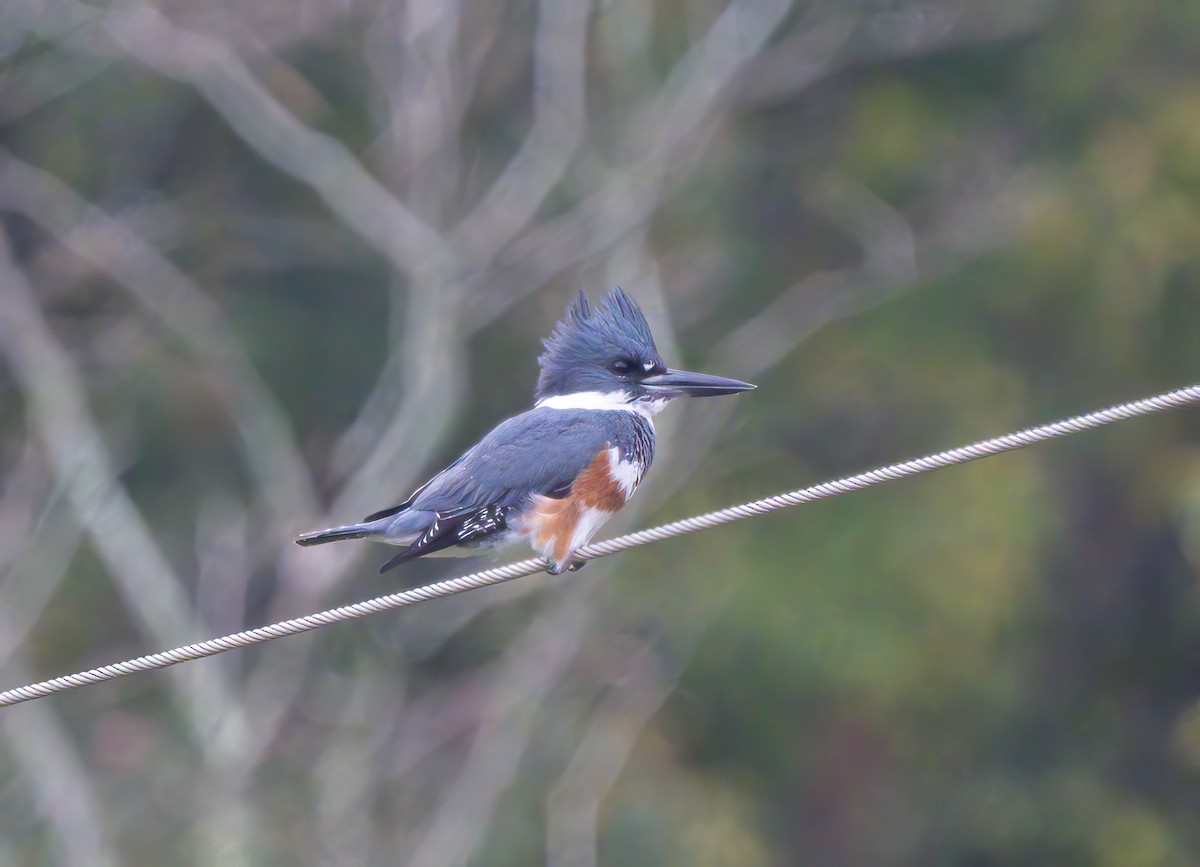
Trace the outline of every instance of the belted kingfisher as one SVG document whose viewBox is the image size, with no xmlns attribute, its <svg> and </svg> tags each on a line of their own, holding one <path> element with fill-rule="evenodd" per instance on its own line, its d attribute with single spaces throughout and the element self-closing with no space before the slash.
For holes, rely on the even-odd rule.
<svg viewBox="0 0 1200 867">
<path fill-rule="evenodd" d="M 306 546 L 347 539 L 370 539 L 404 548 L 379 568 L 382 573 L 406 561 L 429 554 L 471 553 L 470 549 L 493 548 L 524 538 L 549 561 L 553 575 L 581 566 L 572 557 L 626 503 L 652 463 L 656 441 L 651 416 L 676 397 L 725 395 L 750 390 L 756 386 L 736 380 L 667 368 L 657 350 L 646 319 L 633 299 L 619 286 L 593 308 L 581 292 L 544 344 L 534 408 L 502 422 L 477 444 L 397 506 L 368 515 L 363 522 L 302 535 L 295 541 Z"/>
</svg>

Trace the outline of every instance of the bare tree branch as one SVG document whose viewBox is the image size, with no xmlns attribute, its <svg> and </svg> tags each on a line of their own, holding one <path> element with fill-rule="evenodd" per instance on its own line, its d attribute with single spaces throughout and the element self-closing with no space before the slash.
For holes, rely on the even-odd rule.
<svg viewBox="0 0 1200 867">
<path fill-rule="evenodd" d="M 44 321 L 25 277 L 9 256 L 6 239 L 0 241 L 0 347 L 25 395 L 33 428 L 44 445 L 58 478 L 107 569 L 144 632 L 165 647 L 185 636 L 200 636 L 181 587 L 144 518 L 118 480 L 98 428 L 87 407 L 84 386 L 71 361 Z M 168 675 L 198 742 L 215 766 L 236 764 L 248 731 L 240 706 L 217 666 L 195 666 L 171 671 Z"/>
<path fill-rule="evenodd" d="M 431 270 L 447 272 L 452 259 L 439 236 L 371 177 L 340 143 L 303 125 L 261 86 L 234 52 L 217 40 L 178 28 L 154 9 L 119 6 L 107 12 L 65 0 L 52 0 L 56 14 L 79 22 L 67 45 L 109 57 L 115 48 L 165 75 L 193 86 L 243 139 L 266 160 L 314 190 L 343 221 L 361 235 L 401 273 L 410 275 Z M 35 16 L 28 26 L 38 28 L 42 21 Z"/>
<path fill-rule="evenodd" d="M 410 867 L 440 867 L 464 863 L 472 855 L 485 833 L 497 798 L 510 785 L 530 738 L 536 712 L 551 686 L 558 681 L 580 648 L 590 602 L 588 582 L 565 587 L 538 620 L 506 654 L 502 672 L 497 679 L 498 688 L 458 775 L 448 786 L 430 824 L 413 851 Z"/>
<path fill-rule="evenodd" d="M 856 65 L 926 54 L 963 45 L 1005 39 L 1031 31 L 1043 22 L 1055 4 L 1049 0 L 1029 0 L 1000 4 L 936 0 L 857 18 L 836 16 L 793 31 L 791 35 L 762 52 L 751 64 L 739 88 L 738 101 L 748 105 L 767 105 L 794 97 L 796 92 L 837 71 Z"/>
<path fill-rule="evenodd" d="M 403 370 L 407 387 L 402 401 L 372 450 L 344 486 L 331 510 L 335 515 L 356 514 L 378 508 L 380 503 L 402 495 L 421 470 L 455 416 L 465 392 L 463 341 L 456 315 L 458 294 L 451 285 L 411 293 L 402 348 L 406 361 Z"/>
<path fill-rule="evenodd" d="M 373 68 L 388 112 L 382 160 L 393 184 L 404 189 L 410 206 L 429 224 L 439 228 L 447 221 L 453 188 L 459 167 L 460 138 L 458 134 L 468 99 L 457 76 L 454 62 L 463 8 L 460 0 L 410 0 L 402 5 L 383 3 L 371 32 L 382 46 L 373 53 Z"/>
<path fill-rule="evenodd" d="M 408 708 L 400 706 L 396 676 L 378 671 L 373 660 L 361 659 L 349 676 L 325 672 L 316 687 L 322 694 L 338 697 L 328 705 L 339 712 L 332 726 L 337 735 L 313 764 L 318 785 L 315 812 L 321 838 L 327 851 L 337 863 L 350 864 L 386 863 L 388 859 L 373 855 L 372 804 L 381 790 L 380 782 L 388 765 L 378 759 L 387 749 L 392 726 L 380 723 L 408 714 Z"/>
<path fill-rule="evenodd" d="M 463 118 L 479 84 L 480 70 L 497 34 L 505 3 L 472 4 L 427 2 L 404 4 L 381 1 L 363 37 L 364 49 L 384 111 L 383 133 L 367 151 L 368 159 L 378 150 L 389 184 L 399 185 L 418 170 L 418 164 L 433 156 L 438 170 L 451 161 L 460 172 L 459 142 L 450 139 L 461 134 Z"/>
<path fill-rule="evenodd" d="M 246 622 L 247 597 L 253 565 L 246 508 L 232 493 L 218 492 L 202 503 L 196 523 L 196 548 L 197 575 L 195 597 L 198 616 L 213 632 L 224 634 L 241 630 Z"/>
<path fill-rule="evenodd" d="M 550 789 L 546 801 L 546 864 L 550 867 L 590 867 L 598 863 L 597 852 L 600 803 L 619 777 L 642 731 L 673 690 L 683 669 L 684 658 L 677 658 L 669 670 L 664 670 L 664 663 L 649 647 L 628 662 L 624 666 L 629 673 L 626 681 L 611 686 L 590 717 L 589 725 L 564 774 Z"/>
<path fill-rule="evenodd" d="M 88 82 L 107 69 L 112 61 L 101 57 L 77 55 L 52 49 L 12 68 L 0 82 L 0 124 L 10 124 L 36 111 Z"/>
<path fill-rule="evenodd" d="M 20 465 L 5 475 L 6 483 L 0 505 L 0 668 L 14 683 L 30 679 L 18 649 L 26 633 L 37 622 L 46 604 L 60 585 L 81 538 L 78 526 L 64 527 L 65 522 L 53 516 L 61 491 L 50 489 L 39 515 L 34 512 L 38 498 L 29 488 L 42 487 L 38 478 L 44 474 L 36 448 L 26 448 Z M 61 863 L 79 865 L 116 863 L 99 800 L 73 742 L 56 713 L 53 703 L 28 707 L 29 713 L 6 715 L 0 721 L 14 763 L 23 771 L 29 793 L 53 834 L 49 835 Z M 49 547 L 50 558 L 38 558 L 38 575 L 24 575 L 34 549 Z M 53 540 L 53 545 L 41 546 L 48 534 Z M 7 827 L 8 834 L 16 834 L 16 827 Z"/>
<path fill-rule="evenodd" d="M 732 0 L 701 38 L 673 68 L 662 88 L 631 115 L 623 137 L 629 143 L 621 148 L 619 168 L 612 170 L 567 212 L 543 222 L 512 242 L 492 271 L 474 278 L 487 281 L 489 292 L 471 311 L 465 325 L 473 330 L 481 328 L 550 277 L 601 251 L 653 215 L 690 170 L 730 100 L 730 88 L 743 66 L 750 61 L 775 32 L 792 6 L 789 0 Z"/>
<path fill-rule="evenodd" d="M 339 445 L 339 463 L 356 467 L 343 487 L 333 510 L 353 514 L 377 508 L 380 501 L 402 495 L 424 466 L 443 433 L 455 419 L 463 394 L 464 338 L 458 325 L 460 289 L 448 271 L 411 274 L 404 326 L 359 417 Z M 460 167 L 458 134 L 468 96 L 454 66 L 463 6 L 458 1 L 414 0 L 401 8 L 383 5 L 371 30 L 375 76 L 389 110 L 386 161 L 391 173 L 403 178 L 408 197 L 424 218 L 439 226 L 445 221 Z"/>
<path fill-rule="evenodd" d="M 41 454 L 29 447 L 21 464 L 5 474 L 5 490 L 0 502 L 0 671 L 5 671 L 5 661 L 20 648 L 29 634 L 38 624 L 40 616 L 57 591 L 81 541 L 82 529 L 63 509 L 61 483 L 48 493 L 38 515 L 33 514 L 33 504 L 38 497 L 29 489 L 38 484 L 34 479 L 44 473 Z"/>
<path fill-rule="evenodd" d="M 114 850 L 101 800 L 92 784 L 92 776 L 77 752 L 74 739 L 49 704 L 37 703 L 12 714 L 4 714 L 0 720 L 12 759 L 20 768 L 28 789 L 52 832 L 48 836 L 58 856 L 54 862 L 79 867 L 101 867 L 123 863 Z M 30 677 L 24 667 L 10 660 L 7 669 L 21 683 Z"/>
<path fill-rule="evenodd" d="M 285 413 L 224 324 L 222 313 L 202 288 L 126 226 L 83 200 L 55 177 L 18 160 L 0 149 L 0 207 L 17 211 L 43 226 L 76 255 L 90 260 L 124 288 L 185 344 L 195 359 L 207 371 L 240 436 L 247 471 L 258 480 L 262 501 L 272 513 L 276 532 L 283 537 L 294 531 L 297 519 L 313 519 L 319 512 L 310 474 L 300 456 Z"/>
<path fill-rule="evenodd" d="M 470 213 L 455 230 L 452 241 L 466 250 L 466 258 L 479 268 L 532 220 L 538 208 L 561 178 L 584 137 L 586 120 L 585 83 L 586 36 L 591 0 L 542 0 L 539 6 L 539 22 L 535 39 L 533 95 L 534 103 L 534 125 L 516 154 Z"/>
<path fill-rule="evenodd" d="M 957 187 L 936 211 L 931 225 L 919 242 L 906 218 L 861 186 L 831 180 L 820 194 L 825 213 L 858 240 L 864 255 L 859 266 L 808 276 L 778 295 L 767 307 L 726 336 L 712 351 L 712 364 L 750 375 L 773 366 L 817 330 L 832 321 L 869 309 L 909 291 L 919 277 L 927 281 L 967 260 L 1008 244 L 1024 219 L 1017 190 L 1025 186 L 1023 178 L 1005 173 L 971 196 L 963 196 Z"/>
</svg>

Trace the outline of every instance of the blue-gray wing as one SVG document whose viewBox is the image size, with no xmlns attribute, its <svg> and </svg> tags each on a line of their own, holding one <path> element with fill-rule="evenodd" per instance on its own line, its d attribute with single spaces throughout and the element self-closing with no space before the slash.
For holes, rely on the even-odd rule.
<svg viewBox="0 0 1200 867">
<path fill-rule="evenodd" d="M 620 411 L 598 411 L 538 408 L 504 421 L 458 461 L 429 482 L 413 500 L 413 508 L 441 511 L 470 507 L 521 505 L 534 495 L 564 496 L 578 476 L 603 449 L 616 445 L 626 459 L 641 461 L 647 469 L 653 457 L 654 434 L 647 420 L 633 413 Z"/>
<path fill-rule="evenodd" d="M 508 521 L 523 510 L 535 495 L 565 497 L 579 474 L 605 449 L 616 445 L 624 459 L 640 462 L 645 472 L 653 458 L 654 436 L 649 421 L 631 412 L 571 410 L 540 408 L 523 413 L 500 424 L 480 442 L 396 509 L 377 513 L 376 518 L 411 510 L 431 515 L 431 522 L 420 538 L 386 564 L 381 572 L 409 559 L 459 544 L 474 544 L 508 529 Z"/>
</svg>

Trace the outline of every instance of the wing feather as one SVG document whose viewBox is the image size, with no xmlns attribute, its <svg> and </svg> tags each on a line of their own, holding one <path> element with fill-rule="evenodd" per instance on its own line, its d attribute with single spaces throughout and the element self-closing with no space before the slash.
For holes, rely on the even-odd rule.
<svg viewBox="0 0 1200 867">
<path fill-rule="evenodd" d="M 401 505 L 375 514 L 371 519 L 383 518 L 410 509 L 434 513 L 434 521 L 414 543 L 391 558 L 379 571 L 384 572 L 408 560 L 461 544 L 475 544 L 508 530 L 508 519 L 524 510 L 536 495 L 558 499 L 568 495 L 575 481 L 603 449 L 637 441 L 638 459 L 648 466 L 653 454 L 653 433 L 646 422 L 630 413 L 604 413 L 543 408 L 526 412 L 501 423 L 478 444 L 419 489 Z"/>
<path fill-rule="evenodd" d="M 416 541 L 382 565 L 379 571 L 383 573 L 409 560 L 459 545 L 482 541 L 507 529 L 507 515 L 511 507 L 489 506 L 482 509 L 475 509 L 458 513 L 435 513 L 434 521 Z"/>
</svg>

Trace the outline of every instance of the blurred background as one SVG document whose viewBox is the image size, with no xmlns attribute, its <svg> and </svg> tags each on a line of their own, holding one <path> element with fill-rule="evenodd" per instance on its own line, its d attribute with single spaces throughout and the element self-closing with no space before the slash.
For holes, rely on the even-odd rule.
<svg viewBox="0 0 1200 867">
<path fill-rule="evenodd" d="M 530 406 L 539 346 L 572 295 L 622 285 L 642 302 L 669 363 L 758 382 L 754 394 L 673 407 L 659 418 L 659 461 L 611 535 L 1195 382 L 1200 305 L 1200 5 L 1093 0 L 606 0 L 378 0 L 79 2 L 4 0 L 0 27 L 0 689 L 471 571 L 480 561 L 419 562 L 379 577 L 380 548 L 353 544 L 298 550 L 294 535 L 391 506 L 500 419 Z M 619 555 L 566 578 L 542 576 L 0 711 L 0 864 L 681 865 L 1186 865 L 1200 861 L 1200 411 L 1181 410 Z"/>
</svg>

